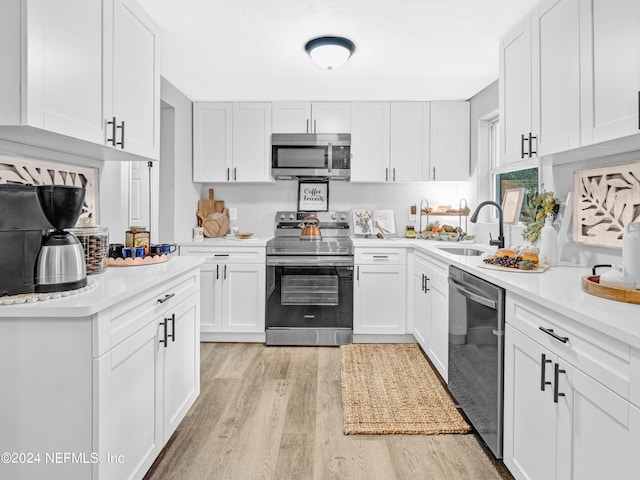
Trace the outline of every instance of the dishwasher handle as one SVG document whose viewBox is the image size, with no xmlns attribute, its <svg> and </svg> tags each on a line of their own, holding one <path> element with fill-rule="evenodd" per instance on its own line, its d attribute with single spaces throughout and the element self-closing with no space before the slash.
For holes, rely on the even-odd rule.
<svg viewBox="0 0 640 480">
<path fill-rule="evenodd" d="M 485 306 L 492 309 L 497 310 L 497 301 L 484 297 L 465 288 L 459 283 L 450 277 L 449 282 L 450 286 L 458 292 L 467 298 L 475 302 Z"/>
</svg>

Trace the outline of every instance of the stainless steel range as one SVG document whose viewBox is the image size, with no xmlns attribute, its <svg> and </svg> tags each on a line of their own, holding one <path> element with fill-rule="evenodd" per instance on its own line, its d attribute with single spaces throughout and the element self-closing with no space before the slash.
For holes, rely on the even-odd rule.
<svg viewBox="0 0 640 480">
<path fill-rule="evenodd" d="M 353 338 L 353 248 L 350 236 L 348 212 L 287 212 L 276 212 L 275 223 L 275 237 L 267 242 L 266 345 L 339 345 L 351 343 Z"/>
</svg>

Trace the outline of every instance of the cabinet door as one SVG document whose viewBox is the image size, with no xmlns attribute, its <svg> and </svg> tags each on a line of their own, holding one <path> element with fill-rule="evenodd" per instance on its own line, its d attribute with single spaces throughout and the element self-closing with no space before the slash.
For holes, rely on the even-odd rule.
<svg viewBox="0 0 640 480">
<path fill-rule="evenodd" d="M 509 163 L 523 159 L 528 147 L 522 145 L 521 135 L 527 136 L 532 130 L 532 104 L 531 100 L 532 82 L 531 51 L 531 25 L 529 16 L 506 35 L 500 43 L 499 85 L 500 133 L 500 157 L 504 163 Z"/>
<path fill-rule="evenodd" d="M 96 402 L 98 449 L 102 462 L 98 466 L 99 478 L 119 479 L 141 478 L 151 465 L 163 446 L 162 429 L 162 354 L 159 349 L 164 348 L 159 343 L 160 323 L 156 321 L 149 324 L 109 352 L 94 361 L 97 369 L 97 386 L 98 398 Z M 122 455 L 124 462 L 104 462 L 108 455 Z"/>
<path fill-rule="evenodd" d="M 442 280 L 431 272 L 427 271 L 428 280 L 426 284 L 429 300 L 430 321 L 431 327 L 430 332 L 428 356 L 437 369 L 446 383 L 448 379 L 449 325 L 448 313 L 449 309 L 448 302 L 448 283 Z"/>
<path fill-rule="evenodd" d="M 633 425 L 633 408 L 630 403 L 577 369 L 571 370 L 563 366 L 567 373 L 560 376 L 558 390 L 566 395 L 570 404 L 564 416 L 560 409 L 558 440 L 558 478 L 567 478 L 583 480 L 610 478 L 630 480 L 638 478 L 637 443 L 632 443 L 638 438 L 637 423 Z"/>
<path fill-rule="evenodd" d="M 414 311 L 415 315 L 414 322 L 414 336 L 422 348 L 425 353 L 429 353 L 429 345 L 431 326 L 431 315 L 428 297 L 428 293 L 425 289 L 426 279 L 426 273 L 421 263 L 417 262 L 414 265 Z"/>
<path fill-rule="evenodd" d="M 232 166 L 232 103 L 194 102 L 193 107 L 193 182 L 224 182 L 230 180 L 230 170 Z"/>
<path fill-rule="evenodd" d="M 350 102 L 313 102 L 311 106 L 312 120 L 312 124 L 310 124 L 310 132 L 317 133 L 351 133 L 351 106 Z"/>
<path fill-rule="evenodd" d="M 532 18 L 532 63 L 533 67 L 532 92 L 532 119 L 533 130 L 538 133 L 537 144 L 538 157 L 580 147 L 580 41 L 579 0 L 546 0 L 535 9 Z"/>
<path fill-rule="evenodd" d="M 638 97 L 640 90 L 640 3 L 636 0 L 581 0 L 580 14 L 582 19 L 581 25 L 584 41 L 581 46 L 582 81 L 582 144 L 587 145 L 639 133 L 639 112 Z"/>
<path fill-rule="evenodd" d="M 437 181 L 466 181 L 469 177 L 470 127 L 470 111 L 469 102 L 463 101 L 440 101 L 431 103 L 430 108 L 430 179 Z"/>
<path fill-rule="evenodd" d="M 265 333 L 265 290 L 266 273 L 264 264 L 226 264 L 221 266 L 223 278 L 223 309 L 222 328 L 223 332 L 236 332 Z"/>
<path fill-rule="evenodd" d="M 133 0 L 110 0 L 105 2 L 107 23 L 111 19 L 111 30 L 105 26 L 105 73 L 106 105 L 111 106 L 112 116 L 116 116 L 116 123 L 125 122 L 124 128 L 116 134 L 116 141 L 125 143 L 121 148 L 132 153 L 153 159 L 159 159 L 159 130 L 160 108 L 159 29 Z"/>
<path fill-rule="evenodd" d="M 550 352 L 508 324 L 505 329 L 504 394 L 504 463 L 517 479 L 541 479 L 550 480 L 556 478 L 556 452 L 557 446 L 556 431 L 557 405 L 553 400 L 553 366 L 556 359 Z"/>
<path fill-rule="evenodd" d="M 312 132 L 310 125 L 311 119 L 311 102 L 290 102 L 272 102 L 273 133 L 308 133 Z"/>
<path fill-rule="evenodd" d="M 429 179 L 429 142 L 430 120 L 429 111 L 430 107 L 428 102 L 391 102 L 390 150 L 390 168 L 386 176 L 388 181 L 399 182 L 408 182 L 425 181 Z"/>
<path fill-rule="evenodd" d="M 201 293 L 200 298 L 200 331 L 204 333 L 216 333 L 222 331 L 222 293 L 223 289 L 222 282 L 222 276 L 224 265 L 208 263 L 203 263 L 200 268 Z"/>
<path fill-rule="evenodd" d="M 176 429 L 199 394 L 200 386 L 199 322 L 200 312 L 197 294 L 190 297 L 175 308 L 170 315 L 165 315 L 163 321 L 168 329 L 168 336 L 167 347 L 163 346 L 164 362 L 164 441 L 166 442 Z"/>
<path fill-rule="evenodd" d="M 26 57 L 23 99 L 26 115 L 21 122 L 72 137 L 100 144 L 104 142 L 104 117 L 102 101 L 102 2 L 98 0 L 31 0 L 23 3 L 26 16 L 24 38 Z M 19 48 L 19 45 L 5 45 L 4 48 Z M 15 18 L 15 24 L 20 25 L 19 19 Z"/>
<path fill-rule="evenodd" d="M 406 314 L 406 265 L 356 265 L 356 280 L 354 286 L 354 334 L 406 334 Z"/>
<path fill-rule="evenodd" d="M 271 141 L 271 103 L 261 102 L 263 103 L 233 103 L 233 168 L 229 175 L 232 180 L 245 182 L 258 181 L 273 181 L 270 175 Z"/>
<path fill-rule="evenodd" d="M 384 182 L 389 170 L 390 148 L 390 102 L 353 102 L 351 108 L 351 182 Z"/>
</svg>

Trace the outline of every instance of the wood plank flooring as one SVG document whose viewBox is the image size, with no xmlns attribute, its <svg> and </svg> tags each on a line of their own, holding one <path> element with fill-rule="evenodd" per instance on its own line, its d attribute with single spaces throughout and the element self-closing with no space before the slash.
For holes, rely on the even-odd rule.
<svg viewBox="0 0 640 480">
<path fill-rule="evenodd" d="M 343 479 L 392 480 L 428 479 L 433 480 L 494 480 L 512 478 L 501 463 L 492 461 L 475 435 L 449 435 L 429 436 L 407 435 L 375 436 L 343 436 L 339 347 L 267 347 L 261 344 L 201 343 L 201 395 L 145 477 L 145 480 L 201 479 L 248 480 L 278 480 L 282 479 L 311 480 Z"/>
</svg>

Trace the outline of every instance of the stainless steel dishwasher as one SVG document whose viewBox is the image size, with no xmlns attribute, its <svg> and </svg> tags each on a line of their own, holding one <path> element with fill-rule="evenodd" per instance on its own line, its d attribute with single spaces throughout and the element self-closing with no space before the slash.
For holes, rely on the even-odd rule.
<svg viewBox="0 0 640 480">
<path fill-rule="evenodd" d="M 496 458 L 502 458 L 503 436 L 503 370 L 504 348 L 504 289 L 451 265 L 449 271 L 449 341 L 448 386 L 456 401 L 481 437 Z"/>
</svg>

